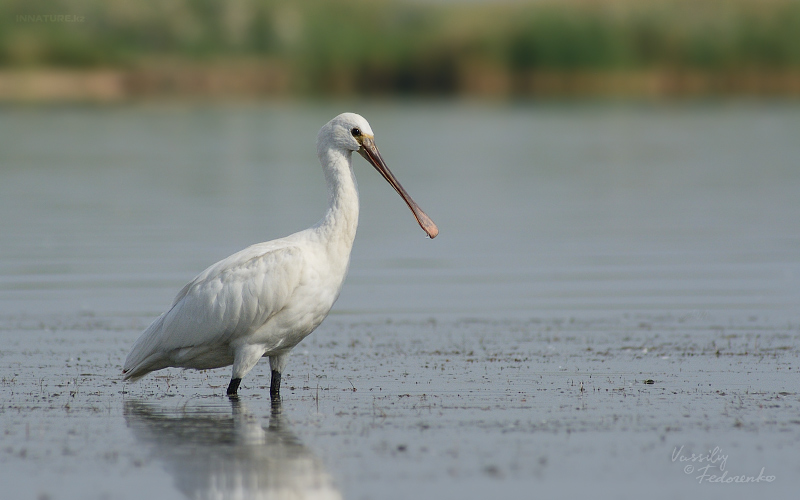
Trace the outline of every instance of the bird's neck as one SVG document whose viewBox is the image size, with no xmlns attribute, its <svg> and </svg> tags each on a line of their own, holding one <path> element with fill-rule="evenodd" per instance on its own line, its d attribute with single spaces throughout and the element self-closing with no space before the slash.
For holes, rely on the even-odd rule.
<svg viewBox="0 0 800 500">
<path fill-rule="evenodd" d="M 329 247 L 330 251 L 341 253 L 348 259 L 356 233 L 359 213 L 359 201 L 356 181 L 352 169 L 352 152 L 344 152 L 334 149 L 330 149 L 320 152 L 320 158 L 326 178 L 329 198 L 329 207 L 323 219 L 315 226 L 321 238 Z"/>
</svg>

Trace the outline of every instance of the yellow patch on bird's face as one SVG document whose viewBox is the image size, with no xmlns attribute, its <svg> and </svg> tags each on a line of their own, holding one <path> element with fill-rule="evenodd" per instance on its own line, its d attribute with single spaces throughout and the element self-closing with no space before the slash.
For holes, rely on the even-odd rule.
<svg viewBox="0 0 800 500">
<path fill-rule="evenodd" d="M 373 140 L 374 136 L 372 134 L 364 133 L 359 127 L 355 127 L 350 130 L 352 136 L 358 143 L 358 144 L 363 146 L 364 140 Z"/>
</svg>

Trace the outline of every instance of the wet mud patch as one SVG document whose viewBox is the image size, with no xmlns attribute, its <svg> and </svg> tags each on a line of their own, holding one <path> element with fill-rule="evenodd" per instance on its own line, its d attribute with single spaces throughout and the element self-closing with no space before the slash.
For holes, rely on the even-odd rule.
<svg viewBox="0 0 800 500">
<path fill-rule="evenodd" d="M 42 478 L 39 486 L 19 485 L 11 498 L 101 498 L 134 498 L 148 492 L 162 498 L 202 497 L 215 485 L 275 475 L 266 472 L 281 467 L 269 459 L 274 453 L 295 457 L 297 481 L 323 485 L 332 498 L 390 498 L 456 494 L 472 499 L 491 489 L 512 497 L 534 488 L 546 492 L 591 493 L 594 484 L 622 494 L 642 485 L 658 485 L 665 495 L 698 493 L 697 472 L 686 473 L 681 459 L 719 448 L 728 456 L 729 475 L 767 472 L 781 480 L 757 485 L 778 496 L 797 485 L 795 451 L 800 444 L 799 327 L 756 318 L 722 321 L 707 316 L 641 315 L 589 318 L 436 320 L 430 319 L 386 320 L 333 317 L 295 350 L 283 380 L 283 404 L 277 418 L 268 397 L 269 367 L 262 361 L 243 382 L 237 404 L 223 396 L 230 375 L 227 369 L 204 371 L 163 370 L 131 385 L 120 381 L 121 362 L 145 322 L 138 317 L 86 316 L 41 318 L 9 317 L 0 319 L 4 369 L 0 383 L 3 446 L 0 451 L 4 483 L 18 475 Z M 225 456 L 237 463 L 258 463 L 258 467 L 228 467 Z M 189 460 L 197 446 L 211 459 Z M 119 488 L 128 482 L 140 485 L 128 491 Z M 573 480 L 577 470 L 588 483 Z"/>
</svg>

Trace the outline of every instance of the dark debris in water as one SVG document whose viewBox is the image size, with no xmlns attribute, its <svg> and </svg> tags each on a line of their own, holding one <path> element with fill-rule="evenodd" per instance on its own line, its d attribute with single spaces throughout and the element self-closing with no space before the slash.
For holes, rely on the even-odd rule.
<svg viewBox="0 0 800 500">
<path fill-rule="evenodd" d="M 640 328 L 641 318 L 512 321 L 508 320 L 345 322 L 333 317 L 294 350 L 284 377 L 284 413 L 304 441 L 318 444 L 335 463 L 357 463 L 357 467 L 402 463 L 448 477 L 482 477 L 492 481 L 542 474 L 542 456 L 549 469 L 569 452 L 554 445 L 547 447 L 548 440 L 580 434 L 586 439 L 605 441 L 621 435 L 667 443 L 676 436 L 715 436 L 732 431 L 764 439 L 772 433 L 793 446 L 800 446 L 800 404 L 794 383 L 800 364 L 800 331 L 795 327 L 776 327 L 773 332 L 752 331 L 746 323 L 721 329 L 677 317 L 647 318 L 648 329 Z M 152 462 L 146 449 L 132 445 L 121 414 L 124 402 L 132 398 L 182 411 L 199 406 L 230 407 L 223 393 L 230 369 L 200 371 L 165 370 L 134 384 L 120 383 L 121 362 L 139 332 L 115 327 L 130 320 L 106 318 L 107 330 L 88 323 L 86 329 L 20 328 L 18 318 L 7 318 L 0 331 L 6 342 L 1 357 L 9 370 L 0 380 L 4 445 L 1 460 L 32 462 L 46 468 L 60 467 L 63 460 L 89 467 L 110 467 L 104 457 L 115 456 L 113 467 L 146 471 Z M 242 383 L 240 398 L 255 416 L 269 416 L 269 365 L 262 361 Z M 47 323 L 79 325 L 83 318 L 64 318 Z"/>
</svg>

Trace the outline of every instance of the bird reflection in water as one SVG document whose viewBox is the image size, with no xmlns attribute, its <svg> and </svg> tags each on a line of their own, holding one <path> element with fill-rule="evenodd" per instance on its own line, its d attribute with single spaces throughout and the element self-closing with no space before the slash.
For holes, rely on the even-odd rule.
<svg viewBox="0 0 800 500">
<path fill-rule="evenodd" d="M 191 499 L 342 499 L 341 494 L 334 488 L 332 479 L 319 459 L 289 430 L 279 402 L 273 403 L 268 428 L 263 428 L 259 421 L 238 398 L 231 398 L 232 415 L 225 408 L 211 406 L 165 409 L 152 404 L 132 400 L 126 401 L 124 408 L 126 423 L 139 441 L 151 447 L 155 457 L 165 462 L 166 468 L 175 478 L 177 488 Z"/>
</svg>

